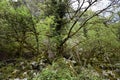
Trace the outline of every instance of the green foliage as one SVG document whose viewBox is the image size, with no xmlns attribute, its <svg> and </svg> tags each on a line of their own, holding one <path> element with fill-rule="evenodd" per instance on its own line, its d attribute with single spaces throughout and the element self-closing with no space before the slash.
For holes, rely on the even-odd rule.
<svg viewBox="0 0 120 80">
<path fill-rule="evenodd" d="M 66 12 L 69 12 L 70 5 L 69 0 L 46 0 L 45 4 L 41 3 L 39 4 L 41 15 L 37 16 L 38 17 L 33 16 L 32 12 L 36 11 L 36 5 L 33 9 L 29 7 L 25 4 L 21 4 L 22 0 L 21 1 L 19 5 L 10 1 L 6 0 L 1 0 L 0 3 L 0 26 L 1 24 L 0 31 L 0 56 L 6 54 L 8 55 L 4 55 L 9 58 L 10 57 L 11 58 L 17 55 L 18 57 L 22 56 L 25 57 L 32 56 L 32 58 L 35 53 L 41 53 L 38 57 L 39 59 L 43 58 L 48 59 L 51 53 L 56 55 L 51 59 L 53 60 L 60 57 L 57 57 L 61 54 L 63 55 L 61 56 L 67 55 L 67 57 L 72 59 L 76 61 L 77 66 L 75 66 L 74 66 L 72 62 L 66 60 L 61 58 L 54 62 L 50 65 L 43 69 L 41 73 L 34 78 L 34 80 L 103 80 L 98 76 L 97 76 L 91 73 L 93 69 L 89 68 L 91 69 L 82 68 L 82 66 L 87 66 L 89 64 L 96 64 L 90 62 L 92 61 L 101 62 L 100 64 L 105 61 L 111 61 L 111 63 L 116 64 L 119 59 L 120 55 L 119 53 L 120 51 L 120 22 L 115 23 L 109 22 L 107 22 L 108 18 L 99 16 L 99 15 L 91 19 L 87 22 L 86 22 L 84 26 L 80 27 L 84 22 L 88 18 L 94 14 L 96 13 L 88 9 L 83 15 L 82 15 L 76 24 L 77 25 L 74 25 L 72 30 L 68 37 L 69 37 L 69 41 L 67 38 L 66 40 L 66 44 L 62 45 L 63 46 L 60 45 L 64 39 L 68 34 L 70 30 L 70 26 L 74 23 L 74 20 L 78 19 L 77 17 L 82 14 L 82 11 L 78 11 L 74 17 L 76 17 L 70 21 L 66 21 L 70 18 L 67 16 L 72 16 L 75 11 L 71 8 L 72 9 L 69 14 L 66 14 Z M 0 68 L 0 72 L 6 73 L 7 74 L 2 77 L 0 75 L 0 79 L 2 79 L 11 73 L 15 67 L 10 65 L 8 66 Z M 77 35 L 75 35 L 71 37 L 72 33 L 74 33 L 79 29 L 81 30 L 75 34 Z M 26 65 L 26 67 L 30 67 L 30 63 L 29 65 Z M 32 1 L 30 0 L 26 1 L 30 4 L 29 1 Z M 77 70 L 76 67 L 80 67 Z M 32 2 L 31 5 L 33 5 Z M 19 64 L 16 65 L 19 66 Z M 114 17 L 113 15 L 112 18 Z M 51 60 L 50 58 L 49 61 Z M 95 72 L 94 70 L 93 73 Z"/>
<path fill-rule="evenodd" d="M 119 25 L 119 23 L 114 24 L 110 23 L 105 23 L 106 19 L 107 20 L 106 18 L 102 18 L 102 17 L 97 16 L 88 21 L 78 33 L 74 36 L 73 37 L 73 38 L 68 40 L 67 43 L 67 47 L 65 49 L 66 52 L 64 53 L 71 55 L 74 60 L 75 60 L 79 63 L 81 63 L 78 65 L 88 65 L 92 60 L 93 62 L 96 61 L 100 62 L 109 61 L 105 59 L 107 58 L 108 57 L 113 63 L 115 58 L 115 60 L 117 59 L 116 63 L 117 62 L 119 61 L 118 56 L 120 56 L 119 54 L 120 48 L 119 50 L 120 46 L 120 43 L 118 39 Z M 73 34 L 80 26 L 81 22 L 81 21 L 79 21 L 75 26 L 72 31 Z M 92 13 L 88 15 L 94 14 Z"/>
<path fill-rule="evenodd" d="M 11 66 L 10 64 L 6 66 L 5 65 L 4 63 L 3 66 L 5 66 L 1 68 L 0 71 L 1 74 L 0 75 L 1 75 L 3 76 L 0 76 L 0 79 L 2 80 L 3 79 L 7 79 L 12 75 L 9 73 L 12 73 L 15 67 Z M 1 64 L 0 65 L 1 67 L 2 65 Z M 1 63 L 3 62 L 0 62 Z"/>
<path fill-rule="evenodd" d="M 36 46 L 37 45 L 30 42 L 30 44 L 28 40 L 27 42 L 26 40 L 33 35 L 34 35 L 34 37 L 36 34 L 34 29 L 35 27 L 36 19 L 32 17 L 30 13 L 29 12 L 29 11 L 25 6 L 21 5 L 20 7 L 16 8 L 15 8 L 11 5 L 9 1 L 1 1 L 0 4 L 1 4 L 0 11 L 0 25 L 2 25 L 0 29 L 0 39 L 1 37 L 0 43 L 1 47 L 0 52 L 1 50 L 6 52 L 6 53 L 10 52 L 8 53 L 14 53 L 23 51 L 23 48 L 27 48 L 28 50 L 33 51 L 34 47 L 35 45 Z M 35 37 L 33 38 L 32 36 L 33 40 L 34 40 Z M 27 35 L 31 34 L 30 35 L 30 36 Z M 33 45 L 34 45 L 34 46 L 30 46 Z M 21 47 L 21 51 L 20 49 Z"/>
<path fill-rule="evenodd" d="M 69 68 L 71 67 L 65 63 L 67 62 L 64 62 L 64 59 L 59 59 L 58 62 L 53 63 L 51 67 L 50 65 L 46 68 L 37 76 L 35 76 L 37 77 L 32 80 L 73 80 L 74 76 L 73 71 L 72 72 Z"/>
<path fill-rule="evenodd" d="M 36 76 L 33 80 L 86 80 L 84 79 L 91 80 L 102 80 L 98 75 L 94 75 L 96 74 L 93 70 L 92 74 L 91 71 L 86 69 L 83 69 L 83 72 L 81 69 L 80 74 L 78 74 L 76 73 L 72 63 L 71 62 L 66 60 L 62 58 L 60 59 L 59 59 L 51 65 L 48 66 L 44 69 L 43 70 L 40 74 Z"/>
</svg>

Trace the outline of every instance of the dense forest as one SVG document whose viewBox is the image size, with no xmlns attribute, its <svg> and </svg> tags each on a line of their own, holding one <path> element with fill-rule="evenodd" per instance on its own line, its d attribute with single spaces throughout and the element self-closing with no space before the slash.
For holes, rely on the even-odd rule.
<svg viewBox="0 0 120 80">
<path fill-rule="evenodd" d="M 0 80 L 120 80 L 120 0 L 0 0 Z"/>
</svg>

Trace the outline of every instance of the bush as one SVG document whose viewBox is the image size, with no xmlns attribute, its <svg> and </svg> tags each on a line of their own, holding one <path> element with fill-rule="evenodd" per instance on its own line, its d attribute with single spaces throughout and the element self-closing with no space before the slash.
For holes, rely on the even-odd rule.
<svg viewBox="0 0 120 80">
<path fill-rule="evenodd" d="M 61 58 L 62 59 L 59 59 L 51 65 L 50 65 L 44 69 L 41 73 L 36 76 L 33 80 L 103 80 L 98 76 L 100 75 L 94 75 L 97 74 L 93 72 L 93 71 L 85 69 L 81 69 L 80 74 L 78 74 L 75 70 L 73 65 L 72 62 Z"/>
</svg>

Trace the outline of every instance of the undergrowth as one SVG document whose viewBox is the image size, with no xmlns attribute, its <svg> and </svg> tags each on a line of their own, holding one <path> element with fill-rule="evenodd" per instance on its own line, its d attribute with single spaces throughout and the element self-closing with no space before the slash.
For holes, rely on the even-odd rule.
<svg viewBox="0 0 120 80">
<path fill-rule="evenodd" d="M 59 59 L 55 62 L 53 62 L 53 64 L 48 66 L 44 69 L 43 69 L 41 73 L 36 76 L 33 80 L 104 80 L 99 76 L 100 75 L 96 73 L 98 72 L 96 72 L 92 69 L 87 69 L 79 67 L 77 68 L 81 68 L 80 71 L 76 71 L 76 70 L 72 62 L 68 60 L 63 59 Z M 78 72 L 80 73 L 77 73 Z"/>
</svg>

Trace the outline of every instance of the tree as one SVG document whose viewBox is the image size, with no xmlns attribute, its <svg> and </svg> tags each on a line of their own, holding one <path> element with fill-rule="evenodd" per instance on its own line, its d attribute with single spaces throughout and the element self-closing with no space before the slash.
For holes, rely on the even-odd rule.
<svg viewBox="0 0 120 80">
<path fill-rule="evenodd" d="M 56 43 L 55 46 L 56 44 L 57 55 L 62 55 L 59 53 L 62 53 L 62 50 L 59 50 L 60 46 L 60 44 L 62 41 L 62 33 L 65 26 L 65 23 L 64 23 L 66 19 L 67 21 L 66 16 L 66 12 L 69 8 L 69 4 L 68 6 L 69 0 L 54 0 L 48 1 L 50 0 L 46 1 L 47 8 L 46 6 L 47 10 L 45 12 L 45 16 L 49 16 L 47 17 L 52 16 L 54 16 L 54 21 L 55 25 L 51 25 L 51 32 L 52 36 L 51 34 L 52 38 L 52 39 L 56 39 Z"/>
<path fill-rule="evenodd" d="M 80 0 L 82 1 L 76 0 L 75 1 L 69 0 L 50 0 L 52 1 L 47 1 L 46 4 L 47 6 L 45 11 L 45 15 L 48 16 L 54 16 L 54 21 L 56 25 L 51 25 L 51 28 L 53 28 L 52 35 L 52 39 L 53 37 L 55 38 L 57 42 L 56 41 L 57 47 L 56 45 L 57 52 L 58 54 L 56 55 L 60 55 L 64 52 L 62 52 L 64 47 L 63 47 L 65 43 L 70 39 L 68 38 L 71 38 L 77 34 L 83 27 L 84 29 L 84 31 L 86 38 L 87 36 L 86 32 L 87 33 L 85 25 L 87 24 L 87 22 L 96 16 L 100 16 L 101 13 L 107 10 L 112 6 L 116 4 L 115 3 L 116 0 L 111 1 L 107 7 L 106 5 L 106 7 L 91 14 L 86 17 L 83 16 L 87 13 L 87 11 L 91 9 L 92 6 L 96 5 L 101 1 L 95 0 Z M 62 29 L 63 30 L 65 25 L 66 25 L 70 23 L 71 24 L 70 27 L 67 28 L 67 32 L 68 33 L 64 36 L 62 36 L 61 37 L 62 33 Z M 73 9 L 72 3 L 73 4 L 75 3 L 79 4 L 78 5 L 76 9 Z M 76 26 L 76 24 L 79 24 L 80 25 L 79 28 L 77 28 L 73 33 L 73 30 Z M 86 7 L 85 4 L 88 4 Z M 64 38 L 62 37 L 64 37 L 66 38 L 62 39 Z M 80 22 L 78 21 L 81 20 Z M 83 21 L 82 19 L 83 17 Z M 65 37 L 66 36 L 67 35 L 67 37 L 66 37 Z"/>
<path fill-rule="evenodd" d="M 1 4 L 1 9 L 0 9 L 2 12 L 0 14 L 0 19 L 3 20 L 1 21 L 5 23 L 1 24 L 3 23 L 0 24 L 4 26 L 1 29 L 2 32 L 4 31 L 4 33 L 5 34 L 1 33 L 1 38 L 4 42 L 4 39 L 6 41 L 10 40 L 10 41 L 13 45 L 14 43 L 16 47 L 12 49 L 16 49 L 12 51 L 15 53 L 18 52 L 19 54 L 23 54 L 24 53 L 24 49 L 26 49 L 30 51 L 35 53 L 39 53 L 39 44 L 38 35 L 36 29 L 36 23 L 37 19 L 30 14 L 29 10 L 23 5 L 22 4 L 18 6 L 14 6 L 12 2 L 11 3 L 6 1 L 2 1 L 1 3 L 2 5 Z M 36 42 L 35 40 L 36 43 L 33 42 L 29 42 L 29 38 L 31 37 L 31 39 L 33 35 L 34 36 L 33 41 L 35 38 Z M 5 6 L 2 6 L 3 4 Z M 4 45 L 6 43 L 2 44 Z M 18 51 L 15 50 L 17 49 Z M 15 2 L 14 4 L 16 4 Z"/>
</svg>

